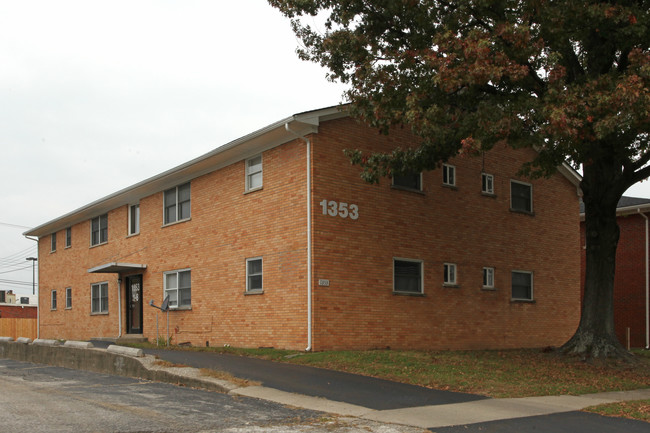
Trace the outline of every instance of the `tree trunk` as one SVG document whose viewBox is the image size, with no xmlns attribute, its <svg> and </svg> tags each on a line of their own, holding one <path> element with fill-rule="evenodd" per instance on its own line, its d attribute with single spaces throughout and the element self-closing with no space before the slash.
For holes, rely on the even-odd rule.
<svg viewBox="0 0 650 433">
<path fill-rule="evenodd" d="M 617 184 L 615 167 L 601 167 L 585 167 L 583 179 L 583 200 L 585 207 L 586 266 L 584 294 L 580 324 L 575 334 L 561 349 L 565 354 L 574 354 L 586 359 L 609 358 L 629 358 L 630 356 L 616 337 L 614 325 L 614 284 L 616 251 L 619 238 L 619 229 L 616 219 L 616 210 L 618 201 L 622 195 L 622 190 Z M 611 172 L 612 176 L 607 176 L 607 172 Z"/>
</svg>

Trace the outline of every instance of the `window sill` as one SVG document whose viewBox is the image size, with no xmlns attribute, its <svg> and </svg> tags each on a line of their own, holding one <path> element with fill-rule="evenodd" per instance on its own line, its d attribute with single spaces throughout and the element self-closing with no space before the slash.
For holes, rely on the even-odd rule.
<svg viewBox="0 0 650 433">
<path fill-rule="evenodd" d="M 443 283 L 443 288 L 460 288 L 460 285 L 456 284 Z"/>
<path fill-rule="evenodd" d="M 139 236 L 140 232 L 135 233 L 127 234 L 126 238 L 128 239 L 129 238 Z"/>
<path fill-rule="evenodd" d="M 497 195 L 495 193 L 491 193 L 483 191 L 482 190 L 481 195 L 485 197 L 497 199 Z"/>
<path fill-rule="evenodd" d="M 402 191 L 409 192 L 425 196 L 426 194 L 423 190 L 397 185 L 391 185 L 391 189 Z"/>
<path fill-rule="evenodd" d="M 529 211 L 517 209 L 510 208 L 510 212 L 515 213 L 517 213 L 531 216 L 535 216 L 535 214 L 533 211 Z"/>
<path fill-rule="evenodd" d="M 89 248 L 93 248 L 101 246 L 108 244 L 108 241 L 100 243 L 94 245 L 90 245 Z"/>
<path fill-rule="evenodd" d="M 458 189 L 459 188 L 455 185 L 447 184 L 445 184 L 443 182 L 442 187 L 457 191 Z"/>
<path fill-rule="evenodd" d="M 190 217 L 191 218 L 187 218 L 162 225 L 161 228 L 164 228 L 177 225 L 180 224 L 190 221 L 191 221 L 192 218 Z"/>
<path fill-rule="evenodd" d="M 536 303 L 536 300 L 532 299 L 511 299 L 511 303 L 517 303 L 528 304 L 532 304 Z"/>
<path fill-rule="evenodd" d="M 480 290 L 485 291 L 492 292 L 497 291 L 497 288 L 495 287 L 486 287 L 484 286 L 480 288 L 482 289 Z"/>
<path fill-rule="evenodd" d="M 178 307 L 171 307 L 170 306 L 169 311 L 187 311 L 192 310 L 192 307 L 190 306 L 182 306 Z"/>
<path fill-rule="evenodd" d="M 244 294 L 245 296 L 252 295 L 260 295 L 264 294 L 264 290 L 253 290 L 249 291 L 245 291 Z"/>
<path fill-rule="evenodd" d="M 393 295 L 397 296 L 401 296 L 420 297 L 425 297 L 425 294 L 421 292 L 410 292 L 392 291 Z"/>
<path fill-rule="evenodd" d="M 110 313 L 106 312 L 91 312 L 90 315 L 93 316 L 106 316 Z"/>
<path fill-rule="evenodd" d="M 246 190 L 243 194 L 245 195 L 259 191 L 263 190 L 263 186 L 261 186 L 259 187 Z"/>
</svg>

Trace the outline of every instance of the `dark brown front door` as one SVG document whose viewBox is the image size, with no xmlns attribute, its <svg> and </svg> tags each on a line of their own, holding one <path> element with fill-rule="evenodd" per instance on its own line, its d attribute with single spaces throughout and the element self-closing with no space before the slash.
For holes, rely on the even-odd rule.
<svg viewBox="0 0 650 433">
<path fill-rule="evenodd" d="M 126 294 L 127 300 L 126 304 L 127 310 L 127 333 L 132 334 L 142 334 L 143 330 L 143 326 L 142 279 L 142 275 L 134 275 L 126 278 Z"/>
</svg>

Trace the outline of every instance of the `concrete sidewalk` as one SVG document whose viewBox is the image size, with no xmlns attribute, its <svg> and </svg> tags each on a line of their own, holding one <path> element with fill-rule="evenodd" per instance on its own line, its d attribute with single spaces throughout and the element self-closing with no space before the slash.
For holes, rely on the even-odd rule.
<svg viewBox="0 0 650 433">
<path fill-rule="evenodd" d="M 441 391 L 310 367 L 284 364 L 268 361 L 201 352 L 157 350 L 155 355 L 142 356 L 142 350 L 115 346 L 105 349 L 71 344 L 67 347 L 39 343 L 27 344 L 0 341 L 0 357 L 140 378 L 208 389 L 230 394 L 262 399 L 286 405 L 375 421 L 427 429 L 579 411 L 589 406 L 632 400 L 650 399 L 650 388 L 636 391 L 602 393 L 579 396 L 555 396 L 508 399 L 496 399 L 466 394 Z M 205 375 L 200 369 L 206 368 L 221 370 L 218 365 L 225 365 L 224 371 L 236 370 L 234 377 L 248 379 L 255 377 L 262 378 L 260 386 L 245 386 Z M 159 364 L 158 359 L 186 365 L 188 367 L 167 367 Z M 388 404 L 377 404 L 385 400 Z"/>
</svg>

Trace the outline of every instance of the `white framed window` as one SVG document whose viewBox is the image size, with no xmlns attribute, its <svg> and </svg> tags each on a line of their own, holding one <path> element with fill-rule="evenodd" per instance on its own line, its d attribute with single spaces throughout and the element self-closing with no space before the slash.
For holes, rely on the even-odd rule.
<svg viewBox="0 0 650 433">
<path fill-rule="evenodd" d="M 263 166 L 262 155 L 257 155 L 257 156 L 250 158 L 246 160 L 246 191 L 251 191 L 262 188 L 263 184 Z"/>
<path fill-rule="evenodd" d="M 422 190 L 422 173 L 415 173 L 417 174 L 412 174 L 394 175 L 392 179 L 392 185 L 396 187 L 420 191 Z"/>
<path fill-rule="evenodd" d="M 186 183 L 164 191 L 164 225 L 190 219 L 191 215 L 191 189 L 190 182 Z"/>
<path fill-rule="evenodd" d="M 451 286 L 457 285 L 457 268 L 456 264 L 452 263 L 444 263 L 443 268 L 443 284 Z"/>
<path fill-rule="evenodd" d="M 97 283 L 91 284 L 91 314 L 104 314 L 108 313 L 108 283 L 106 282 Z"/>
<path fill-rule="evenodd" d="M 423 292 L 423 262 L 420 260 L 400 258 L 393 258 L 393 291 L 397 293 L 422 294 Z"/>
<path fill-rule="evenodd" d="M 51 236 L 51 252 L 55 252 L 56 250 L 56 233 L 52 233 Z"/>
<path fill-rule="evenodd" d="M 106 243 L 108 235 L 108 213 L 94 218 L 91 221 L 91 246 L 93 246 Z"/>
<path fill-rule="evenodd" d="M 520 212 L 531 213 L 533 212 L 533 203 L 532 196 L 533 198 L 532 184 L 531 184 L 513 180 L 510 181 L 511 191 L 511 210 Z"/>
<path fill-rule="evenodd" d="M 494 176 L 490 174 L 484 173 L 482 173 L 482 193 L 487 194 L 493 195 L 494 193 Z"/>
<path fill-rule="evenodd" d="M 263 292 L 263 261 L 262 257 L 257 257 L 253 258 L 246 259 L 246 292 Z"/>
<path fill-rule="evenodd" d="M 494 276 L 495 272 L 494 268 L 490 267 L 484 267 L 483 270 L 483 288 L 486 289 L 494 289 L 495 285 L 494 284 Z"/>
<path fill-rule="evenodd" d="M 455 166 L 449 165 L 447 164 L 443 164 L 442 168 L 443 172 L 443 185 L 450 186 L 454 186 L 456 185 L 455 180 Z"/>
<path fill-rule="evenodd" d="M 181 270 L 169 271 L 164 273 L 164 293 L 165 297 L 169 297 L 169 307 L 173 309 L 183 308 L 187 308 L 191 307 L 191 269 L 183 269 Z"/>
<path fill-rule="evenodd" d="M 55 290 L 51 290 L 51 310 L 56 310 L 57 308 L 57 291 Z"/>
<path fill-rule="evenodd" d="M 67 248 L 71 247 L 71 242 L 72 232 L 71 227 L 67 227 L 69 228 L 66 228 L 66 238 L 65 247 Z"/>
<path fill-rule="evenodd" d="M 529 271 L 512 271 L 511 275 L 512 281 L 512 300 L 520 300 L 529 301 L 533 300 L 533 273 Z"/>
<path fill-rule="evenodd" d="M 134 235 L 140 233 L 140 211 L 139 204 L 129 205 L 128 218 L 128 235 Z"/>
<path fill-rule="evenodd" d="M 65 293 L 66 306 L 64 307 L 67 309 L 71 309 L 72 307 L 72 291 L 71 287 L 67 287 Z"/>
</svg>

